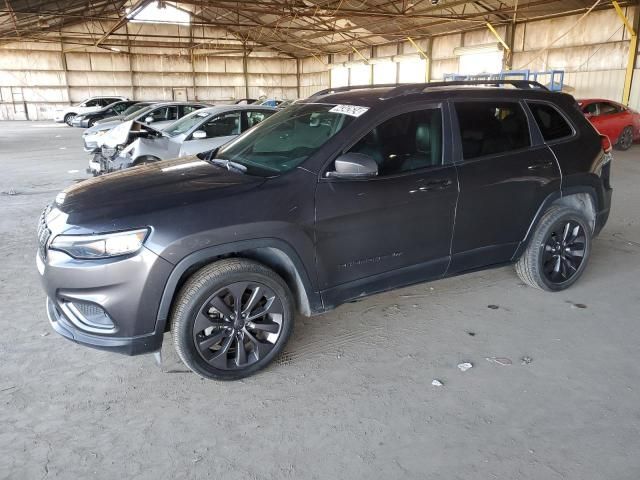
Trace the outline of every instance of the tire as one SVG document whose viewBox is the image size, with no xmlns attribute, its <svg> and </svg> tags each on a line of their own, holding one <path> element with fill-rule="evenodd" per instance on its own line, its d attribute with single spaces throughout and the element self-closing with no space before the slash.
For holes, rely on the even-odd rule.
<svg viewBox="0 0 640 480">
<path fill-rule="evenodd" d="M 560 291 L 569 287 L 579 279 L 586 267 L 590 253 L 592 233 L 589 221 L 582 212 L 568 207 L 551 207 L 543 216 L 537 226 L 525 251 L 515 265 L 516 271 L 523 282 L 533 287 L 548 291 Z"/>
<path fill-rule="evenodd" d="M 69 113 L 64 116 L 64 121 L 68 126 L 72 126 L 72 122 L 76 115 L 75 113 Z"/>
<path fill-rule="evenodd" d="M 244 259 L 224 259 L 206 266 L 191 276 L 180 290 L 174 302 L 170 319 L 174 346 L 183 363 L 194 372 L 206 378 L 221 380 L 234 380 L 250 376 L 266 366 L 282 351 L 292 332 L 295 314 L 293 296 L 283 279 L 270 269 L 255 261 Z"/>
<path fill-rule="evenodd" d="M 88 122 L 88 128 L 90 128 L 94 126 L 96 122 L 96 120 L 94 119 L 90 119 Z"/>
<path fill-rule="evenodd" d="M 622 131 L 618 140 L 616 144 L 616 148 L 622 151 L 626 151 L 632 146 L 633 142 L 633 128 L 630 126 L 626 126 Z"/>
</svg>

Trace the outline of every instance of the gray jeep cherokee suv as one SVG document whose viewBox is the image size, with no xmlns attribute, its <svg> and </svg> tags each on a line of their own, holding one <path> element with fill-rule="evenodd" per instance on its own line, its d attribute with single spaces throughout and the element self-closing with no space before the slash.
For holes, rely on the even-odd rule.
<svg viewBox="0 0 640 480">
<path fill-rule="evenodd" d="M 76 184 L 62 192 L 40 218 L 37 264 L 48 299 L 47 308 L 51 324 L 59 334 L 84 345 L 131 354 L 159 351 L 166 331 L 171 330 L 176 350 L 188 368 L 205 377 L 230 380 L 245 377 L 266 366 L 282 350 L 292 331 L 295 312 L 310 316 L 373 293 L 482 268 L 514 264 L 524 283 L 553 292 L 571 286 L 585 271 L 593 238 L 607 222 L 611 200 L 609 144 L 589 124 L 570 95 L 550 92 L 537 83 L 512 81 L 485 85 L 480 82 L 327 89 L 274 115 L 219 149 L 201 155 L 140 166 Z"/>
</svg>

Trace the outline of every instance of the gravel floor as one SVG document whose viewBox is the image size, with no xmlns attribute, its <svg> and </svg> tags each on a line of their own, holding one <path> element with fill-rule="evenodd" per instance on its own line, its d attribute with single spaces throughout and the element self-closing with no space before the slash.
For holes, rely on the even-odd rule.
<svg viewBox="0 0 640 480">
<path fill-rule="evenodd" d="M 59 337 L 48 326 L 35 263 L 35 223 L 41 210 L 63 186 L 86 177 L 87 156 L 80 147 L 81 130 L 47 123 L 0 122 L 0 363 L 0 478 L 17 479 L 159 479 L 378 479 L 638 479 L 640 472 L 640 187 L 640 145 L 615 156 L 613 170 L 614 204 L 610 222 L 594 244 L 591 262 L 583 278 L 568 291 L 551 295 L 523 286 L 511 267 L 485 271 L 378 295 L 312 319 L 298 318 L 294 336 L 278 362 L 257 376 L 235 383 L 208 382 L 186 372 L 168 347 L 163 372 L 150 356 L 128 357 L 84 348 Z M 463 361 L 474 365 L 464 373 L 455 366 Z M 445 385 L 432 386 L 434 378 Z"/>
</svg>

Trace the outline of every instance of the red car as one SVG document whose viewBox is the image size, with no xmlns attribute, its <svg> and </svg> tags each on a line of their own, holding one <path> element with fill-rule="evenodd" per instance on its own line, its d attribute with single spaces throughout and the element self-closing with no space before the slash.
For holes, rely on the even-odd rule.
<svg viewBox="0 0 640 480">
<path fill-rule="evenodd" d="M 580 108 L 584 114 L 600 133 L 608 136 L 610 140 L 618 149 L 623 150 L 629 149 L 635 140 L 640 140 L 640 113 L 629 108 L 619 103 L 603 99 L 584 99 L 578 101 Z"/>
</svg>

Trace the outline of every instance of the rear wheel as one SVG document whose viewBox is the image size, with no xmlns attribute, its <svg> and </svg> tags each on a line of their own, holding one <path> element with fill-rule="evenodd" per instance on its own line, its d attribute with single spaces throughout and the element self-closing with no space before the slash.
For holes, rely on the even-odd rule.
<svg viewBox="0 0 640 480">
<path fill-rule="evenodd" d="M 64 117 L 64 121 L 68 126 L 72 126 L 72 122 L 76 115 L 75 113 L 69 113 Z"/>
<path fill-rule="evenodd" d="M 171 317 L 174 345 L 178 354 L 187 367 L 204 377 L 221 380 L 232 380 L 249 376 L 268 365 L 283 348 L 292 332 L 294 319 L 293 297 L 285 282 L 276 273 L 259 263 L 244 259 L 225 259 L 207 266 L 195 273 L 185 284 L 176 298 Z"/>
<path fill-rule="evenodd" d="M 544 215 L 540 221 L 525 251 L 516 264 L 516 270 L 521 279 L 531 286 L 549 291 L 559 291 L 567 288 L 577 281 L 585 269 L 590 252 L 592 231 L 588 221 L 582 212 L 566 207 L 552 207 Z"/>
<path fill-rule="evenodd" d="M 619 150 L 623 150 L 623 151 L 627 150 L 632 146 L 633 142 L 633 128 L 630 126 L 626 126 L 621 133 L 616 146 Z"/>
</svg>

